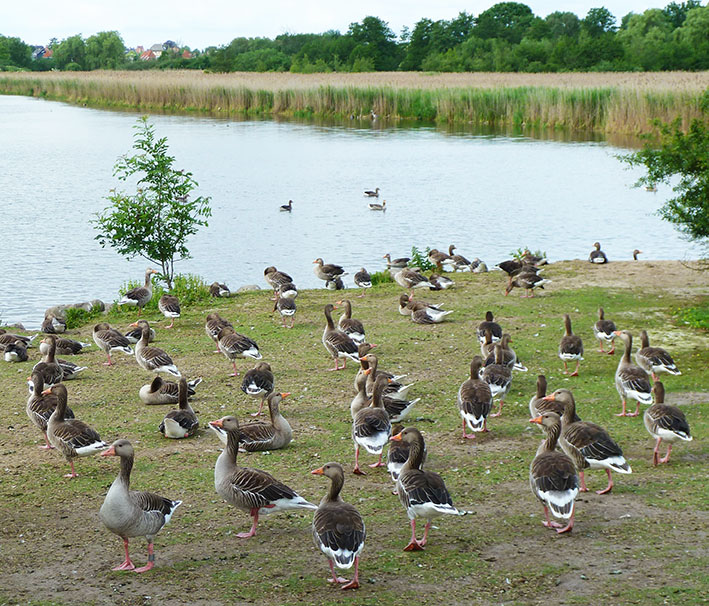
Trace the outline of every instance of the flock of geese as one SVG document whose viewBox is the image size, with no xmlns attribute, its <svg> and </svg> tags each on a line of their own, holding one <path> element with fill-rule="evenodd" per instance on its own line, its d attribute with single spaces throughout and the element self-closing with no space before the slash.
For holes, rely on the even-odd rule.
<svg viewBox="0 0 709 606">
<path fill-rule="evenodd" d="M 310 472 L 329 478 L 329 490 L 317 506 L 265 471 L 237 465 L 238 452 L 283 449 L 292 440 L 293 430 L 280 411 L 280 403 L 291 394 L 274 390 L 275 375 L 254 340 L 237 332 L 231 323 L 213 312 L 206 316 L 204 330 L 238 376 L 237 359 L 255 360 L 255 366 L 243 374 L 242 392 L 260 402 L 256 417 L 267 406 L 270 420 L 242 422 L 230 415 L 207 423 L 224 445 L 214 469 L 215 490 L 226 502 L 252 516 L 252 527 L 237 537 L 253 537 L 260 516 L 295 509 L 314 510 L 312 529 L 315 543 L 328 559 L 333 583 L 347 589 L 359 587 L 358 567 L 366 536 L 365 522 L 355 507 L 341 499 L 345 476 L 343 465 L 332 461 Z M 347 359 L 357 365 L 351 409 L 355 474 L 367 475 L 360 465 L 361 450 L 378 459 L 369 467 L 386 466 L 411 524 L 411 537 L 405 551 L 424 549 L 434 517 L 445 515 L 465 516 L 469 512 L 456 508 L 441 476 L 425 469 L 428 447 L 419 429 L 401 424 L 419 400 L 407 396 L 413 384 L 402 383 L 405 376 L 383 371 L 366 334 L 364 323 L 352 316 L 353 308 L 349 299 L 324 306 L 323 346 L 333 361 L 332 372 L 346 368 Z M 155 566 L 154 538 L 182 503 L 150 492 L 129 489 L 135 453 L 129 440 L 120 439 L 108 445 L 94 428 L 76 418 L 69 406 L 66 382 L 85 369 L 56 356 L 81 352 L 89 345 L 57 336 L 62 322 L 48 320 L 40 347 L 43 357 L 29 376 L 28 417 L 44 435 L 44 449 L 57 449 L 70 465 L 69 477 L 76 477 L 74 459 L 99 453 L 120 458 L 120 469 L 99 511 L 103 524 L 123 540 L 125 559 L 113 569 L 145 572 Z M 545 375 L 538 376 L 536 393 L 529 402 L 531 421 L 546 434 L 530 466 L 530 486 L 544 508 L 544 525 L 564 534 L 573 528 L 576 496 L 586 490 L 585 469 L 605 469 L 609 482 L 599 495 L 613 489 L 612 471 L 623 474 L 632 473 L 620 447 L 602 426 L 579 419 L 572 390 L 560 388 L 548 395 Z M 107 355 L 106 366 L 114 366 L 114 353 L 134 356 L 138 366 L 156 377 L 140 389 L 139 398 L 146 404 L 177 404 L 177 408 L 166 414 L 158 429 L 168 438 L 179 439 L 193 436 L 200 423 L 189 401 L 202 379 L 186 380 L 169 354 L 154 345 L 155 331 L 140 313 L 151 298 L 153 269 L 146 269 L 144 285 L 127 292 L 118 303 L 138 308 L 138 319 L 123 333 L 103 321 L 92 328 L 94 344 Z M 664 388 L 657 374 L 681 374 L 668 351 L 649 345 L 647 333 L 641 332 L 641 346 L 632 362 L 632 334 L 618 329 L 600 308 L 593 330 L 602 354 L 613 354 L 617 338 L 625 347 L 615 374 L 615 384 L 622 402 L 621 416 L 637 416 L 640 404 L 651 405 L 644 413 L 644 425 L 656 441 L 652 464 L 667 463 L 674 442 L 692 440 L 687 420 L 679 408 L 664 404 Z M 481 349 L 471 360 L 469 377 L 460 385 L 456 400 L 464 439 L 473 439 L 478 432 L 486 432 L 488 419 L 502 415 L 505 394 L 509 391 L 514 372 L 528 371 L 511 346 L 511 337 L 488 311 L 476 330 Z M 433 248 L 427 256 L 436 269 L 430 277 L 408 266 L 411 259 L 384 257 L 396 283 L 408 291 L 399 297 L 399 312 L 419 324 L 441 323 L 453 311 L 413 298 L 415 289 L 444 290 L 455 283 L 439 274 L 443 270 L 487 271 L 483 262 L 456 255 L 451 244 L 448 255 Z M 522 257 L 497 264 L 509 276 L 505 295 L 518 286 L 531 293 L 549 281 L 538 276 L 546 261 L 526 251 Z M 273 291 L 274 310 L 293 324 L 298 292 L 291 276 L 273 266 L 266 268 L 263 276 Z M 577 377 L 584 354 L 582 338 L 573 333 L 569 314 L 563 316 L 565 331 L 557 349 L 566 374 Z M 34 338 L 0 332 L 0 342 L 6 361 L 24 361 Z M 313 261 L 315 274 L 329 288 L 340 289 L 345 270 L 320 258 Z M 137 569 L 129 556 L 129 539 L 143 536 L 148 542 L 148 563 Z M 181 315 L 178 299 L 166 294 L 159 302 L 160 312 L 173 322 Z M 362 297 L 373 284 L 364 267 L 353 276 Z M 227 286 L 215 282 L 210 289 L 214 297 L 229 295 Z M 335 570 L 355 567 L 352 581 L 339 577 Z M 417 539 L 416 520 L 425 520 L 423 536 Z M 607 262 L 597 243 L 589 260 L 595 263 L 599 252 Z M 625 410 L 628 399 L 637 401 L 635 412 Z M 343 312 L 336 324 L 332 313 L 341 306 Z M 659 451 L 662 440 L 669 445 L 663 458 Z M 491 413 L 495 398 L 499 401 L 497 412 Z M 160 375 L 174 376 L 176 383 Z M 569 374 L 568 362 L 576 364 Z"/>
</svg>

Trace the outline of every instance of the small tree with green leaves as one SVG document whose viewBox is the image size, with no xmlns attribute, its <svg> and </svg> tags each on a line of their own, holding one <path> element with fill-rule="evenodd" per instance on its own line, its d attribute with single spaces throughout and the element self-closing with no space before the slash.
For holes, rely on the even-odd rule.
<svg viewBox="0 0 709 606">
<path fill-rule="evenodd" d="M 175 261 L 190 258 L 187 242 L 188 237 L 196 233 L 199 227 L 208 225 L 207 220 L 211 213 L 210 198 L 201 196 L 191 200 L 189 195 L 198 185 L 190 173 L 174 168 L 175 157 L 168 155 L 167 138 L 156 138 L 154 127 L 144 115 L 135 126 L 134 149 L 138 152 L 131 156 L 120 156 L 114 167 L 114 176 L 123 181 L 137 177 L 137 192 L 133 195 L 114 189 L 107 198 L 112 203 L 92 221 L 99 233 L 96 237 L 102 247 L 109 245 L 128 258 L 140 256 L 161 267 L 161 276 L 172 289 Z"/>
</svg>

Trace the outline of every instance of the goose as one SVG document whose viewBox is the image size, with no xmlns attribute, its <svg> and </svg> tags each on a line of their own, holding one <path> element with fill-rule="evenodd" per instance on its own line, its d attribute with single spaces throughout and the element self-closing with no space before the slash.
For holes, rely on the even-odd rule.
<svg viewBox="0 0 709 606">
<path fill-rule="evenodd" d="M 227 435 L 227 445 L 217 459 L 215 466 L 215 490 L 227 503 L 250 514 L 253 519 L 252 527 L 248 532 L 236 534 L 240 538 L 248 538 L 254 536 L 260 515 L 296 509 L 316 510 L 317 506 L 304 499 L 293 490 L 266 472 L 257 469 L 237 466 L 237 460 L 239 437 L 239 422 L 234 416 L 227 416 L 217 420 L 208 422 L 210 427 L 224 430 Z"/>
<path fill-rule="evenodd" d="M 529 249 L 525 249 L 521 258 L 522 262 L 526 264 L 537 266 L 545 265 L 548 263 L 546 257 L 532 254 Z"/>
<path fill-rule="evenodd" d="M 485 273 L 489 272 L 487 264 L 483 262 L 478 258 L 473 261 L 472 268 L 472 273 Z"/>
<path fill-rule="evenodd" d="M 599 242 L 593 243 L 594 249 L 589 256 L 589 262 L 596 264 L 604 264 L 608 262 L 608 260 L 605 254 L 601 249 L 601 246 Z"/>
<path fill-rule="evenodd" d="M 542 278 L 536 274 L 530 273 L 521 273 L 510 279 L 505 291 L 505 296 L 508 296 L 512 289 L 515 287 L 523 288 L 530 293 L 521 295 L 522 298 L 534 298 L 534 288 L 539 288 L 544 289 L 544 285 L 552 281 Z"/>
<path fill-rule="evenodd" d="M 174 320 L 180 317 L 180 303 L 178 297 L 168 294 L 163 294 L 158 302 L 158 309 L 165 317 L 171 319 L 171 323 L 165 328 L 172 328 L 174 325 Z"/>
<path fill-rule="evenodd" d="M 30 395 L 27 400 L 26 411 L 28 418 L 42 431 L 45 441 L 45 445 L 39 447 L 46 450 L 55 448 L 50 443 L 47 436 L 47 431 L 48 421 L 57 406 L 57 397 L 51 393 L 43 394 L 43 376 L 34 370 L 28 380 L 32 382 L 33 388 Z M 73 411 L 67 407 L 64 414 L 65 419 L 73 419 L 74 415 Z"/>
<path fill-rule="evenodd" d="M 325 283 L 325 287 L 329 290 L 344 290 L 345 288 L 344 283 L 340 277 L 337 277 L 332 280 L 327 280 Z"/>
<path fill-rule="evenodd" d="M 209 288 L 210 296 L 217 298 L 231 297 L 231 292 L 227 285 L 223 283 L 215 282 L 211 284 Z"/>
<path fill-rule="evenodd" d="M 150 384 L 143 385 L 139 391 L 139 397 L 144 404 L 149 405 L 154 405 L 173 404 L 178 402 L 179 396 L 179 387 L 178 383 L 162 379 L 160 376 L 156 376 Z M 202 381 L 202 377 L 187 381 L 187 396 L 191 397 L 195 395 L 195 389 Z"/>
<path fill-rule="evenodd" d="M 50 334 L 42 340 L 48 344 L 48 350 L 41 362 L 35 365 L 34 369 L 40 372 L 43 376 L 45 389 L 59 383 L 63 380 L 64 374 L 62 367 L 55 358 L 56 344 L 57 336 Z"/>
<path fill-rule="evenodd" d="M 480 378 L 490 386 L 491 393 L 493 398 L 500 396 L 498 412 L 491 414 L 490 417 L 497 417 L 501 415 L 504 402 L 504 398 L 509 389 L 511 383 L 512 373 L 511 369 L 503 364 L 503 351 L 500 343 L 496 343 L 494 347 L 495 363 L 485 366 Z"/>
<path fill-rule="evenodd" d="M 499 263 L 494 266 L 500 269 L 506 273 L 511 277 L 520 271 L 523 265 L 522 261 L 518 259 L 510 259 Z"/>
<path fill-rule="evenodd" d="M 377 347 L 377 344 L 363 343 L 358 345 L 357 349 L 360 365 L 354 379 L 354 388 L 355 392 L 359 391 L 359 382 L 363 377 L 366 379 L 364 372 L 368 367 L 368 363 L 366 359 L 367 354 L 373 349 Z"/>
<path fill-rule="evenodd" d="M 99 349 L 103 350 L 107 355 L 107 362 L 102 363 L 107 366 L 112 366 L 114 363 L 111 357 L 111 351 L 119 351 L 127 355 L 133 355 L 133 348 L 130 347 L 130 342 L 128 338 L 117 331 L 111 328 L 109 324 L 105 323 L 99 323 L 93 327 L 93 339 Z"/>
<path fill-rule="evenodd" d="M 97 432 L 85 423 L 79 420 L 67 417 L 67 390 L 63 384 L 58 384 L 43 391 L 41 395 L 53 394 L 57 400 L 56 408 L 49 418 L 47 425 L 47 435 L 50 444 L 62 453 L 70 465 L 71 473 L 64 476 L 70 478 L 77 477 L 74 467 L 74 458 L 93 455 L 105 448 L 109 445 L 102 440 Z"/>
<path fill-rule="evenodd" d="M 647 430 L 656 441 L 655 447 L 653 451 L 653 466 L 669 461 L 673 443 L 680 440 L 685 441 L 691 441 L 692 437 L 688 423 L 684 414 L 678 407 L 664 404 L 664 397 L 665 393 L 663 384 L 656 380 L 653 386 L 655 403 L 644 412 L 644 424 Z M 667 442 L 668 449 L 665 457 L 660 458 L 659 451 L 660 445 L 663 440 Z"/>
<path fill-rule="evenodd" d="M 150 329 L 149 323 L 144 320 L 140 320 L 130 326 L 138 326 L 142 328 L 142 336 L 135 347 L 135 355 L 138 365 L 145 370 L 149 372 L 159 373 L 164 372 L 180 378 L 181 374 L 170 356 L 164 350 L 154 347 L 148 345 Z"/>
<path fill-rule="evenodd" d="M 379 197 L 379 193 L 380 189 L 378 186 L 375 190 L 365 190 L 363 194 L 367 197 Z"/>
<path fill-rule="evenodd" d="M 129 344 L 133 345 L 137 343 L 140 339 L 142 335 L 142 330 L 140 327 L 132 328 L 129 327 L 129 330 L 125 332 L 123 336 L 128 340 Z M 155 330 L 151 326 L 149 337 L 149 342 L 154 342 L 156 338 L 156 334 Z M 132 356 L 132 349 L 130 354 Z"/>
<path fill-rule="evenodd" d="M 58 363 L 62 370 L 63 374 L 63 381 L 71 380 L 76 378 L 78 374 L 88 369 L 86 366 L 82 367 L 70 361 L 59 358 L 56 358 L 56 362 Z"/>
<path fill-rule="evenodd" d="M 433 518 L 444 514 L 462 516 L 472 512 L 460 511 L 453 506 L 452 500 L 442 478 L 436 473 L 422 470 L 425 448 L 424 440 L 419 430 L 413 427 L 408 427 L 392 437 L 390 441 L 403 441 L 408 443 L 410 448 L 408 459 L 402 468 L 397 481 L 397 491 L 401 502 L 407 512 L 410 521 L 412 533 L 411 540 L 403 551 L 421 551 L 427 543 L 428 534 Z M 416 538 L 416 519 L 420 517 L 426 519 L 424 534 L 420 542 Z"/>
<path fill-rule="evenodd" d="M 495 346 L 498 342 L 502 349 L 502 364 L 512 370 L 514 369 L 517 362 L 517 357 L 515 352 L 509 345 L 511 337 L 508 333 L 504 333 L 501 340 L 497 342 L 493 342 L 486 332 L 486 338 L 485 342 L 481 344 L 481 355 L 485 356 L 484 362 L 483 366 L 488 366 L 495 363 Z"/>
<path fill-rule="evenodd" d="M 179 406 L 178 410 L 172 410 L 166 414 L 158 429 L 167 438 L 179 439 L 188 437 L 194 434 L 199 426 L 199 421 L 188 401 L 188 387 L 186 379 L 183 377 L 179 379 L 178 390 L 178 402 Z"/>
<path fill-rule="evenodd" d="M 443 322 L 444 318 L 455 311 L 453 310 L 443 310 L 437 309 L 425 303 L 410 300 L 409 307 L 411 310 L 411 316 L 412 322 L 419 324 L 435 324 Z"/>
<path fill-rule="evenodd" d="M 34 340 L 37 336 L 37 334 L 30 336 L 25 336 L 8 333 L 3 329 L 0 329 L 0 350 L 3 350 L 5 346 L 9 344 L 14 344 L 17 340 L 22 341 L 26 348 L 30 348 Z"/>
<path fill-rule="evenodd" d="M 599 306 L 598 313 L 599 320 L 595 322 L 593 327 L 594 335 L 599 341 L 599 352 L 611 355 L 615 354 L 615 344 L 614 340 L 616 335 L 615 333 L 617 329 L 615 323 L 604 318 L 604 309 Z M 603 340 L 611 344 L 612 347 L 607 353 L 603 348 Z"/>
<path fill-rule="evenodd" d="M 46 314 L 41 326 L 41 331 L 46 334 L 53 334 L 64 333 L 67 327 L 66 320 L 51 313 Z"/>
<path fill-rule="evenodd" d="M 382 257 L 387 259 L 387 267 L 393 269 L 402 269 L 407 267 L 411 259 L 406 257 L 391 259 L 390 253 L 388 253 Z"/>
<path fill-rule="evenodd" d="M 486 336 L 486 332 L 489 328 L 491 335 L 491 341 L 494 342 L 501 340 L 503 331 L 500 325 L 494 321 L 493 311 L 486 311 L 485 320 L 478 325 L 477 330 L 478 339 L 481 343 L 485 341 Z"/>
<path fill-rule="evenodd" d="M 395 375 L 378 369 L 378 358 L 373 354 L 367 354 L 364 358 L 368 368 L 362 371 L 366 378 L 366 392 L 369 397 L 373 396 L 374 386 L 380 375 L 392 380 L 385 386 L 384 395 L 394 398 L 402 399 L 406 398 L 409 390 L 414 384 L 404 385 L 398 381 L 406 375 Z"/>
<path fill-rule="evenodd" d="M 640 334 L 641 342 L 641 348 L 635 354 L 635 360 L 640 367 L 644 369 L 646 373 L 650 374 L 655 382 L 658 373 L 665 372 L 674 375 L 681 375 L 682 373 L 677 367 L 670 354 L 665 349 L 654 347 L 650 347 L 647 333 L 644 329 Z"/>
<path fill-rule="evenodd" d="M 335 308 L 331 303 L 324 306 L 324 312 L 327 323 L 323 333 L 322 340 L 323 344 L 328 352 L 333 358 L 335 362 L 335 367 L 329 370 L 340 371 L 339 362 L 339 358 L 343 358 L 343 364 L 342 369 L 346 368 L 346 362 L 347 358 L 357 362 L 359 361 L 359 356 L 357 352 L 357 345 L 347 334 L 340 330 L 335 328 L 332 318 L 332 312 Z"/>
<path fill-rule="evenodd" d="M 561 420 L 558 414 L 551 412 L 547 412 L 530 420 L 531 423 L 539 424 L 546 434 L 546 439 L 542 441 L 530 466 L 530 484 L 533 494 L 542 502 L 546 520 L 542 522 L 545 527 L 555 529 L 558 534 L 570 532 L 574 525 L 574 518 L 575 500 L 579 492 L 579 479 L 573 462 L 568 455 L 556 450 L 557 442 L 562 430 Z M 550 520 L 549 509 L 553 516 L 568 521 L 566 526 Z"/>
<path fill-rule="evenodd" d="M 292 277 L 286 273 L 281 271 L 278 271 L 275 266 L 269 266 L 264 271 L 264 277 L 267 283 L 270 285 L 274 292 L 283 284 L 292 283 L 293 281 Z"/>
<path fill-rule="evenodd" d="M 639 254 L 643 254 L 643 251 L 636 249 L 634 249 L 632 254 L 633 258 L 633 260 L 637 261 L 638 260 L 638 256 Z"/>
<path fill-rule="evenodd" d="M 358 297 L 364 297 L 367 289 L 372 287 L 371 276 L 363 266 L 359 271 L 355 273 L 354 277 L 354 281 L 355 285 L 362 289 L 362 293 Z"/>
<path fill-rule="evenodd" d="M 270 423 L 257 421 L 246 424 L 241 424 L 239 430 L 240 448 L 247 452 L 262 451 L 267 451 L 281 449 L 288 445 L 292 439 L 292 429 L 290 425 L 280 412 L 280 405 L 283 400 L 292 394 L 289 392 L 273 392 L 268 395 L 267 400 L 270 417 Z M 224 440 L 226 444 L 226 434 L 224 434 Z"/>
<path fill-rule="evenodd" d="M 371 201 L 368 205 L 369 209 L 373 211 L 386 211 L 386 200 L 385 200 L 381 203 L 383 204 L 375 203 L 371 203 Z"/>
<path fill-rule="evenodd" d="M 7 344 L 5 347 L 3 355 L 6 362 L 24 362 L 28 360 L 27 348 L 22 340 L 18 340 L 13 343 Z"/>
<path fill-rule="evenodd" d="M 315 264 L 314 271 L 316 276 L 320 279 L 326 282 L 336 282 L 337 279 L 346 276 L 347 274 L 341 266 L 333 264 L 324 264 L 323 259 L 322 258 L 318 258 L 312 263 Z"/>
<path fill-rule="evenodd" d="M 418 272 L 405 267 L 399 270 L 394 276 L 395 282 L 404 288 L 409 290 L 409 295 L 413 297 L 413 288 L 428 288 L 435 287 L 427 278 Z"/>
<path fill-rule="evenodd" d="M 282 212 L 290 212 L 292 211 L 292 207 L 293 201 L 289 200 L 288 204 L 279 206 L 279 210 Z"/>
<path fill-rule="evenodd" d="M 213 312 L 207 315 L 205 323 L 205 332 L 214 342 L 217 348 L 213 353 L 222 353 L 218 346 L 218 336 L 223 327 L 227 327 L 233 330 L 233 325 L 228 321 L 224 319 L 216 312 Z"/>
<path fill-rule="evenodd" d="M 366 532 L 364 521 L 355 507 L 343 501 L 340 495 L 344 482 L 344 470 L 339 463 L 331 462 L 310 472 L 314 475 L 324 475 L 331 480 L 330 488 L 326 496 L 321 501 L 314 515 L 312 525 L 313 538 L 316 546 L 327 556 L 332 576 L 328 581 L 336 585 L 340 583 L 342 590 L 355 589 L 359 587 L 358 570 L 360 555 L 364 547 Z M 352 581 L 337 576 L 334 567 L 349 569 L 354 565 L 354 577 Z"/>
<path fill-rule="evenodd" d="M 116 441 L 106 450 L 102 451 L 101 456 L 120 456 L 120 472 L 110 487 L 99 512 L 100 519 L 109 530 L 123 539 L 126 560 L 111 570 L 131 570 L 137 573 L 143 573 L 153 568 L 155 559 L 153 542 L 155 536 L 170 520 L 182 501 L 178 500 L 174 501 L 151 492 L 130 490 L 130 477 L 134 461 L 134 450 L 129 440 L 121 439 Z M 129 556 L 129 537 L 145 537 L 148 543 L 148 561 L 144 567 L 136 568 Z"/>
<path fill-rule="evenodd" d="M 410 443 L 400 440 L 390 441 L 387 456 L 387 469 L 391 476 L 393 482 L 396 484 L 402 468 L 408 459 L 410 450 Z M 392 435 L 396 435 L 404 429 L 403 425 L 398 424 L 392 427 Z M 421 465 L 425 463 L 427 452 L 424 444 L 423 459 Z M 395 490 L 392 494 L 398 494 Z"/>
<path fill-rule="evenodd" d="M 411 316 L 413 312 L 422 309 L 428 310 L 434 317 L 443 312 L 442 308 L 442 304 L 434 304 L 419 300 L 415 300 L 409 295 L 403 292 L 399 299 L 399 314 L 406 316 Z"/>
<path fill-rule="evenodd" d="M 389 440 L 391 425 L 389 417 L 383 406 L 382 395 L 385 387 L 390 380 L 383 376 L 379 376 L 375 384 L 371 404 L 357 412 L 353 419 L 352 436 L 355 447 L 355 462 L 354 473 L 358 475 L 367 475 L 359 468 L 359 457 L 360 447 L 364 447 L 369 453 L 379 455 L 378 461 L 369 467 L 378 467 L 383 465 L 382 461 L 383 449 Z"/>
<path fill-rule="evenodd" d="M 561 338 L 558 350 L 558 355 L 564 364 L 564 369 L 563 374 L 571 376 L 578 376 L 580 361 L 583 360 L 583 345 L 581 337 L 572 333 L 571 321 L 569 314 L 564 314 L 565 335 Z M 576 367 L 575 371 L 569 374 L 567 364 L 570 361 L 576 361 Z"/>
<path fill-rule="evenodd" d="M 277 292 L 277 296 L 284 298 L 290 299 L 294 299 L 298 297 L 298 292 L 297 288 L 295 284 L 291 282 L 287 282 L 280 285 Z"/>
<path fill-rule="evenodd" d="M 475 433 L 466 434 L 466 424 L 474 432 L 487 432 L 486 421 L 492 406 L 492 395 L 489 385 L 480 379 L 480 371 L 483 361 L 481 357 L 476 355 L 472 360 L 470 367 L 470 378 L 461 384 L 457 396 L 457 404 L 462 420 L 463 439 L 474 439 Z"/>
<path fill-rule="evenodd" d="M 144 286 L 131 289 L 118 301 L 118 305 L 122 305 L 137 306 L 139 311 L 138 316 L 140 317 L 142 309 L 152 298 L 152 287 L 151 276 L 154 274 L 158 274 L 159 272 L 148 267 L 145 274 L 145 281 Z"/>
<path fill-rule="evenodd" d="M 90 344 L 66 338 L 57 338 L 56 345 L 55 354 L 60 355 L 76 355 L 81 353 L 86 348 L 90 347 Z M 39 344 L 39 351 L 44 355 L 46 355 L 49 349 L 49 344 L 43 341 Z"/>
<path fill-rule="evenodd" d="M 358 345 L 365 342 L 365 330 L 363 324 L 359 320 L 351 318 L 352 308 L 350 301 L 345 299 L 337 302 L 337 305 L 344 305 L 344 311 L 338 322 L 338 328 L 350 337 Z"/>
<path fill-rule="evenodd" d="M 538 375 L 537 382 L 537 388 L 536 395 L 531 398 L 529 403 L 530 417 L 534 418 L 538 417 L 548 412 L 553 412 L 561 417 L 563 415 L 565 406 L 562 402 L 546 400 L 547 382 L 545 375 Z M 574 410 L 572 421 L 576 422 L 581 420 Z M 543 431 L 541 424 L 539 429 Z"/>
<path fill-rule="evenodd" d="M 429 278 L 429 280 L 433 285 L 432 290 L 445 290 L 451 288 L 455 286 L 455 282 L 451 279 L 440 275 L 436 273 L 432 273 Z"/>
<path fill-rule="evenodd" d="M 584 469 L 588 468 L 592 469 L 605 468 L 608 478 L 608 485 L 604 490 L 596 491 L 598 495 L 609 493 L 614 486 L 611 471 L 629 475 L 632 471 L 624 457 L 621 448 L 609 435 L 605 429 L 593 423 L 580 421 L 573 421 L 576 411 L 575 402 L 571 391 L 566 389 L 559 389 L 544 398 L 549 401 L 558 401 L 564 404 L 564 412 L 562 418 L 562 431 L 559 442 L 563 450 L 572 460 L 579 474 L 580 482 L 580 491 L 584 492 L 588 490 L 585 483 Z"/>
<path fill-rule="evenodd" d="M 452 243 L 449 247 L 448 255 L 452 261 L 453 267 L 456 270 L 466 271 L 471 271 L 471 267 L 472 263 L 468 259 L 461 255 L 455 254 L 452 252 L 457 248 Z"/>
<path fill-rule="evenodd" d="M 624 341 L 625 349 L 615 373 L 615 384 L 622 401 L 622 411 L 615 416 L 638 416 L 640 404 L 652 405 L 653 401 L 652 396 L 652 389 L 645 370 L 641 367 L 632 363 L 630 356 L 632 349 L 632 334 L 625 330 L 614 333 Z M 626 413 L 626 398 L 636 399 L 636 409 L 634 413 Z"/>
<path fill-rule="evenodd" d="M 390 381 L 386 384 L 382 399 L 383 406 L 392 423 L 400 421 L 407 417 L 413 407 L 421 399 L 408 400 L 400 396 L 396 389 L 397 382 L 385 373 L 380 373 L 376 376 L 384 376 Z M 351 415 L 353 419 L 359 411 L 369 405 L 371 400 L 370 396 L 366 391 L 367 384 L 372 372 L 376 372 L 371 366 L 364 371 L 361 379 L 357 384 L 357 393 L 351 402 L 350 409 Z M 408 390 L 409 386 L 405 386 L 404 389 Z"/>
<path fill-rule="evenodd" d="M 274 307 L 272 311 L 278 311 L 278 312 L 282 319 L 282 327 L 293 328 L 294 324 L 294 318 L 297 311 L 297 307 L 294 298 L 283 297 L 278 290 L 275 297 Z M 286 325 L 286 318 L 290 318 L 290 324 Z"/>
<path fill-rule="evenodd" d="M 236 332 L 231 326 L 225 326 L 218 332 L 218 347 L 225 357 L 232 362 L 234 372 L 229 376 L 236 376 L 239 374 L 236 368 L 236 359 L 240 358 L 244 359 L 249 358 L 259 360 L 263 357 L 255 341 L 246 336 Z"/>
<path fill-rule="evenodd" d="M 449 269 L 454 269 L 454 263 L 452 259 L 449 255 L 434 248 L 429 250 L 427 254 L 429 261 L 433 264 L 440 270 L 442 270 L 445 264 Z"/>
<path fill-rule="evenodd" d="M 251 416 L 260 416 L 264 402 L 269 394 L 273 391 L 274 385 L 274 376 L 270 365 L 265 362 L 259 362 L 250 370 L 245 373 L 241 385 L 241 390 L 246 394 L 254 398 L 260 399 L 260 405 L 258 411 Z"/>
</svg>

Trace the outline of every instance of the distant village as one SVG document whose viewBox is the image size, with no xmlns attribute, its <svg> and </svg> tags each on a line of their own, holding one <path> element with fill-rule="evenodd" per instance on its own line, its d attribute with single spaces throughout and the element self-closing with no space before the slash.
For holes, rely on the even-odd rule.
<svg viewBox="0 0 709 606">
<path fill-rule="evenodd" d="M 184 59 L 191 59 L 199 54 L 199 51 L 193 51 L 186 47 L 181 47 L 172 40 L 165 41 L 167 42 L 154 44 L 147 49 L 141 45 L 131 48 L 126 48 L 125 52 L 126 60 L 131 61 L 139 60 L 146 61 L 157 60 L 164 53 L 171 53 Z M 33 47 L 32 58 L 34 59 L 51 58 L 53 54 L 52 48 L 41 45 L 37 45 Z"/>
</svg>

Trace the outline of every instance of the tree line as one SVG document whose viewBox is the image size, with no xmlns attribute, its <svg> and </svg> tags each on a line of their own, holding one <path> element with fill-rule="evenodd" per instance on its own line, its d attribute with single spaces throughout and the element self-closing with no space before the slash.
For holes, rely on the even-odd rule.
<svg viewBox="0 0 709 606">
<path fill-rule="evenodd" d="M 53 53 L 50 58 L 34 58 L 33 48 L 18 38 L 0 36 L 0 69 L 62 70 L 125 69 L 198 69 L 219 72 L 243 71 L 340 72 L 388 71 L 497 71 L 510 72 L 709 70 L 709 6 L 702 6 L 699 0 L 688 1 L 645 10 L 642 14 L 628 13 L 619 20 L 606 8 L 592 8 L 583 19 L 571 12 L 556 11 L 543 18 L 534 15 L 530 7 L 518 2 L 501 2 L 475 16 L 464 11 L 452 20 L 420 19 L 412 28 L 404 27 L 398 36 L 381 18 L 370 16 L 350 25 L 346 34 L 333 30 L 317 34 L 283 34 L 273 38 L 235 38 L 227 45 L 199 50 L 173 46 L 156 60 L 144 61 L 125 47 L 119 32 L 101 32 L 85 39 L 80 34 L 48 44 Z"/>
</svg>

